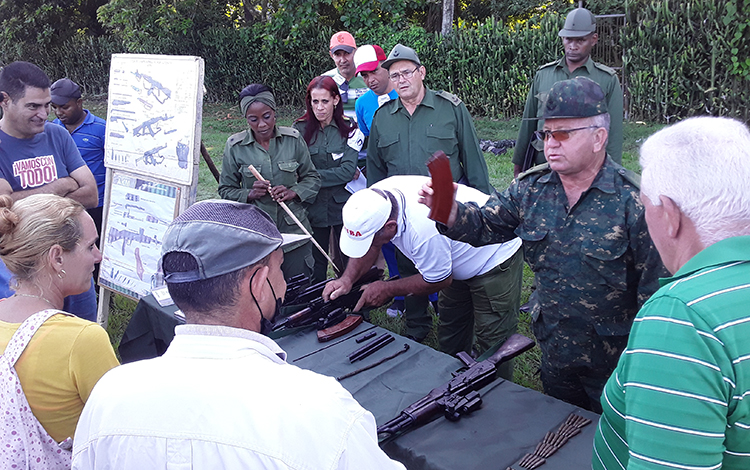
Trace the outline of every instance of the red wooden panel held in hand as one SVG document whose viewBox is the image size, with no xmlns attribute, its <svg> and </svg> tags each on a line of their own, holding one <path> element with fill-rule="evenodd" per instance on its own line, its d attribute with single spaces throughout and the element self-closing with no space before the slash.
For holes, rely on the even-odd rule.
<svg viewBox="0 0 750 470">
<path fill-rule="evenodd" d="M 432 180 L 432 186 L 433 192 L 432 205 L 428 218 L 447 225 L 453 203 L 454 193 L 453 179 L 449 159 L 443 151 L 436 151 L 428 161 L 427 164 Z"/>
</svg>

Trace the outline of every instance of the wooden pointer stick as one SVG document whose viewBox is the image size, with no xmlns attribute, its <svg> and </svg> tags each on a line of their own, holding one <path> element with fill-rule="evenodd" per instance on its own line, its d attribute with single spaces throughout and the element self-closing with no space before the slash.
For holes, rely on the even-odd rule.
<svg viewBox="0 0 750 470">
<path fill-rule="evenodd" d="M 312 236 L 304 226 L 283 201 L 276 201 L 279 205 L 292 219 L 304 233 L 304 234 L 308 236 L 314 245 L 323 255 L 331 265 L 337 277 L 340 275 L 340 274 L 335 264 L 325 251 Z M 249 165 L 249 169 L 257 180 L 262 181 L 266 181 L 259 172 L 255 169 L 253 165 Z"/>
</svg>

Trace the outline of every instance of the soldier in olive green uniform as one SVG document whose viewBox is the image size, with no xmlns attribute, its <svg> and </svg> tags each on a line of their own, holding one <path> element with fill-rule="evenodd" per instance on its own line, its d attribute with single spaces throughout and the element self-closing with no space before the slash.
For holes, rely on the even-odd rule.
<svg viewBox="0 0 750 470">
<path fill-rule="evenodd" d="M 331 231 L 336 244 L 340 238 L 342 227 L 342 209 L 351 194 L 345 186 L 353 177 L 357 169 L 358 154 L 365 137 L 357 128 L 355 121 L 343 115 L 343 105 L 336 83 L 331 77 L 321 76 L 313 79 L 308 86 L 306 98 L 306 114 L 294 123 L 294 127 L 303 135 L 308 146 L 313 163 L 320 176 L 321 187 L 314 201 L 308 208 L 308 217 L 313 229 L 313 236 L 324 250 L 328 250 Z M 315 249 L 313 256 L 315 261 L 312 282 L 316 283 L 326 279 L 328 262 L 322 254 Z M 337 266 L 342 273 L 345 266 Z"/>
<path fill-rule="evenodd" d="M 620 166 L 605 154 L 607 116 L 605 95 L 596 83 L 583 76 L 554 84 L 544 109 L 545 125 L 540 137 L 545 143 L 545 153 L 549 161 L 523 174 L 501 194 L 495 192 L 483 207 L 472 204 L 455 204 L 447 227 L 439 224 L 438 229 L 444 235 L 476 246 L 507 241 L 517 236 L 523 240 L 524 256 L 536 276 L 537 287 L 530 300 L 533 318 L 533 330 L 542 351 L 542 383 L 547 394 L 584 408 L 601 412 L 599 400 L 602 389 L 626 344 L 632 322 L 641 305 L 658 289 L 658 277 L 668 275 L 648 234 L 643 207 L 639 199 L 638 176 Z M 421 194 L 427 198 L 431 191 L 424 188 Z"/>
<path fill-rule="evenodd" d="M 623 123 L 623 93 L 615 71 L 607 66 L 592 61 L 590 57 L 591 48 L 597 43 L 598 39 L 594 14 L 585 9 L 579 8 L 574 10 L 567 16 L 564 28 L 559 33 L 565 49 L 565 55 L 560 59 L 541 66 L 535 76 L 528 94 L 513 157 L 515 176 L 529 168 L 523 168 L 524 159 L 534 132 L 542 128 L 543 121 L 539 119 L 542 115 L 544 103 L 548 92 L 556 82 L 580 76 L 585 76 L 598 83 L 606 95 L 607 105 L 611 119 L 607 153 L 617 164 L 622 162 Z M 544 152 L 532 150 L 535 156 L 531 166 L 545 162 Z M 536 142 L 539 151 L 542 143 Z"/>
<path fill-rule="evenodd" d="M 220 196 L 225 199 L 254 204 L 270 215 L 281 233 L 304 233 L 276 201 L 283 201 L 307 229 L 311 230 L 304 204 L 314 201 L 320 187 L 320 178 L 311 160 L 307 145 L 298 131 L 292 128 L 276 126 L 275 110 L 276 106 L 272 92 L 265 85 L 253 84 L 244 89 L 240 96 L 240 107 L 251 128 L 229 137 L 224 150 L 221 175 L 218 190 Z M 313 264 L 310 240 L 303 240 L 284 246 L 284 260 L 282 270 L 287 279 L 299 274 L 311 275 Z M 251 164 L 268 182 L 258 181 L 248 169 Z"/>
<path fill-rule="evenodd" d="M 442 150 L 449 157 L 453 178 L 486 194 L 492 193 L 488 171 L 471 116 L 462 101 L 452 94 L 442 91 L 436 92 L 425 87 L 423 81 L 426 75 L 426 70 L 413 49 L 397 43 L 381 66 L 389 71 L 391 81 L 399 97 L 383 105 L 375 112 L 368 142 L 366 171 L 368 187 L 393 175 L 430 175 L 426 163 L 435 151 Z M 428 301 L 426 297 L 408 296 L 405 301 L 406 335 L 421 341 L 426 337 L 432 326 L 432 319 L 427 310 Z M 398 251 L 397 256 L 399 272 L 402 277 L 419 274 L 411 261 Z"/>
</svg>

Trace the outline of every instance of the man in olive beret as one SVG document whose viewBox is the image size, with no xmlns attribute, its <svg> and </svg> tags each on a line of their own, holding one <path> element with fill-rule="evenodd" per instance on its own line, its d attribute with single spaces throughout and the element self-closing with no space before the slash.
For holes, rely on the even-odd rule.
<svg viewBox="0 0 750 470">
<path fill-rule="evenodd" d="M 534 333 L 542 351 L 541 380 L 547 394 L 586 409 L 601 412 L 599 400 L 605 382 L 614 369 L 627 341 L 632 322 L 639 308 L 658 288 L 658 277 L 668 275 L 648 234 L 639 194 L 639 177 L 613 161 L 606 153 L 609 118 L 605 95 L 599 85 L 584 76 L 555 83 L 550 92 L 543 111 L 544 126 L 537 134 L 543 142 L 547 162 L 521 174 L 504 193 L 494 192 L 484 206 L 455 203 L 447 225 L 438 224 L 438 231 L 451 238 L 477 246 L 507 241 L 517 236 L 522 239 L 525 259 L 535 274 L 537 287 L 530 299 Z M 432 188 L 426 185 L 421 192 L 423 204 L 432 205 Z"/>
</svg>

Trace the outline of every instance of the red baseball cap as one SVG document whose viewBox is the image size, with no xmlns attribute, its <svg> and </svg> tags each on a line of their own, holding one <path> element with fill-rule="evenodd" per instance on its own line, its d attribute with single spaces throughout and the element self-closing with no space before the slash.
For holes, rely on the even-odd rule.
<svg viewBox="0 0 750 470">
<path fill-rule="evenodd" d="M 334 53 L 339 50 L 343 50 L 349 53 L 353 52 L 357 48 L 356 43 L 353 37 L 349 32 L 345 31 L 341 31 L 336 33 L 331 37 L 330 44 L 330 52 Z"/>
<path fill-rule="evenodd" d="M 382 48 L 377 45 L 364 45 L 356 50 L 354 57 L 354 61 L 356 68 L 356 74 L 365 71 L 370 72 L 377 69 L 381 61 L 386 60 L 386 56 Z"/>
</svg>

